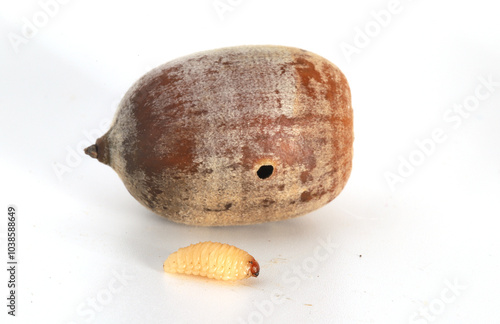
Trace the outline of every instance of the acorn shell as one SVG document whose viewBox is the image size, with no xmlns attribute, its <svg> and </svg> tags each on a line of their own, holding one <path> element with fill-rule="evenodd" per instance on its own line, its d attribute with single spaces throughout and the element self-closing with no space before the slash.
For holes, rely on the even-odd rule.
<svg viewBox="0 0 500 324">
<path fill-rule="evenodd" d="M 336 197 L 345 186 L 351 171 L 353 139 L 353 115 L 350 92 L 346 78 L 336 66 L 322 57 L 301 49 L 278 46 L 241 46 L 201 52 L 177 59 L 155 68 L 136 82 L 122 99 L 110 130 L 86 150 L 87 154 L 112 167 L 119 175 L 130 193 L 141 203 L 154 212 L 176 222 L 194 225 L 226 225 L 249 224 L 286 219 L 306 214 L 326 204 Z"/>
</svg>

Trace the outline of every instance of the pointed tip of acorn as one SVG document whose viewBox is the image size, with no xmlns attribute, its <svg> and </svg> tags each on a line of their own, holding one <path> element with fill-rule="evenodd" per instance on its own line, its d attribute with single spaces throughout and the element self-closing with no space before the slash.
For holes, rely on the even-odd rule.
<svg viewBox="0 0 500 324">
<path fill-rule="evenodd" d="M 93 158 L 97 159 L 98 155 L 97 146 L 94 144 L 84 149 L 85 154 L 86 154 Z"/>
</svg>

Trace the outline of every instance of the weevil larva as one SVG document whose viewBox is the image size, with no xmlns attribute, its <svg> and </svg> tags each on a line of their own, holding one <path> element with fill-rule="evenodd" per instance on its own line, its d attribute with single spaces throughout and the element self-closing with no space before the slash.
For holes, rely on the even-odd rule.
<svg viewBox="0 0 500 324">
<path fill-rule="evenodd" d="M 219 280 L 226 280 L 233 281 L 247 278 L 251 276 L 258 277 L 260 269 L 258 262 L 247 252 L 228 244 L 213 242 L 210 241 L 197 243 L 181 249 L 171 254 L 164 263 L 163 267 L 165 272 L 174 273 L 179 273 L 202 276 Z"/>
</svg>

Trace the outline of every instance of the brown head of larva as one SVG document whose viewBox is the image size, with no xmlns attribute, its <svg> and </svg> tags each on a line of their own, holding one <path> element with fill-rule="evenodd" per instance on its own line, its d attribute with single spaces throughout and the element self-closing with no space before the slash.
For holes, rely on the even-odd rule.
<svg viewBox="0 0 500 324">
<path fill-rule="evenodd" d="M 240 46 L 197 53 L 169 62 L 152 70 L 135 83 L 122 99 L 110 130 L 85 151 L 88 155 L 114 168 L 131 194 L 141 203 L 154 212 L 174 221 L 192 225 L 239 225 L 281 220 L 306 214 L 330 202 L 342 191 L 350 175 L 353 149 L 353 114 L 349 87 L 346 79 L 338 67 L 319 55 L 296 48 L 277 46 Z"/>
<path fill-rule="evenodd" d="M 260 272 L 260 267 L 258 262 L 253 258 L 251 261 L 249 261 L 251 267 L 250 268 L 251 275 L 254 277 L 258 277 L 258 276 Z"/>
</svg>

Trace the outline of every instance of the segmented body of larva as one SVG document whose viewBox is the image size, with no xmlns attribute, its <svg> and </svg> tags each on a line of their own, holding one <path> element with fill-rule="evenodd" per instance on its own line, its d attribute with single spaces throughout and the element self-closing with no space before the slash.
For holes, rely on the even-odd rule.
<svg viewBox="0 0 500 324">
<path fill-rule="evenodd" d="M 219 280 L 226 280 L 233 281 L 250 277 L 251 276 L 258 277 L 260 269 L 258 262 L 247 252 L 228 244 L 224 244 L 215 242 L 201 242 L 178 250 L 170 255 L 164 263 L 163 267 L 165 272 L 189 274 L 203 276 Z"/>
</svg>

